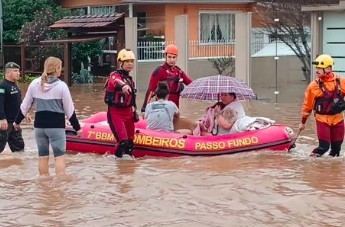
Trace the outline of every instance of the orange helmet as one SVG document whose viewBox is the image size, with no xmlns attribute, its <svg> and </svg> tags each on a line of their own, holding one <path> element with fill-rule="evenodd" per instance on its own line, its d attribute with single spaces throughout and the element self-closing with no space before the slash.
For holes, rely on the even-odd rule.
<svg viewBox="0 0 345 227">
<path fill-rule="evenodd" d="M 166 46 L 165 50 L 165 54 L 169 54 L 178 55 L 179 50 L 178 50 L 177 46 L 173 44 L 168 44 L 170 45 Z"/>
</svg>

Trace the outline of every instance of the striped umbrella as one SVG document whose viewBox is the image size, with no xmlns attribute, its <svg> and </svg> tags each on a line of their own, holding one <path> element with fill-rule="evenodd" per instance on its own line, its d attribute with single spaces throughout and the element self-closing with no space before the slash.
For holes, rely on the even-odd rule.
<svg viewBox="0 0 345 227">
<path fill-rule="evenodd" d="M 184 89 L 181 93 L 181 97 L 190 99 L 207 100 L 219 100 L 219 94 L 224 93 L 235 93 L 239 100 L 245 100 L 256 99 L 256 96 L 253 91 L 245 82 L 240 80 L 233 77 L 227 76 L 218 75 L 214 76 L 203 77 L 195 80 L 190 84 L 184 88 Z"/>
</svg>

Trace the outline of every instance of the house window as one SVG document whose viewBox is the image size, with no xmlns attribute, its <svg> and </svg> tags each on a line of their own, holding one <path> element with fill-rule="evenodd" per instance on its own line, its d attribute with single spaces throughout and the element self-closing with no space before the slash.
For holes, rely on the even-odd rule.
<svg viewBox="0 0 345 227">
<path fill-rule="evenodd" d="M 138 12 L 137 15 L 138 31 L 138 38 L 146 36 L 147 32 L 147 17 L 146 12 Z"/>
<path fill-rule="evenodd" d="M 235 14 L 228 12 L 206 12 L 204 11 L 199 13 L 200 31 L 200 43 L 208 44 L 217 43 L 233 43 L 235 36 Z"/>
<path fill-rule="evenodd" d="M 101 6 L 99 7 L 91 7 L 91 11 L 90 14 L 93 15 L 111 14 L 115 14 L 118 11 L 116 6 Z"/>
<path fill-rule="evenodd" d="M 87 7 L 84 7 L 80 8 L 75 8 L 71 9 L 71 11 L 72 15 L 77 16 L 87 15 Z"/>
<path fill-rule="evenodd" d="M 93 7 L 94 6 L 90 7 L 75 8 L 71 9 L 72 15 L 80 15 L 78 16 L 90 14 L 91 15 L 95 15 L 110 14 L 114 14 L 119 11 L 117 6 L 101 6 Z M 88 8 L 89 8 L 90 12 L 88 12 Z"/>
</svg>

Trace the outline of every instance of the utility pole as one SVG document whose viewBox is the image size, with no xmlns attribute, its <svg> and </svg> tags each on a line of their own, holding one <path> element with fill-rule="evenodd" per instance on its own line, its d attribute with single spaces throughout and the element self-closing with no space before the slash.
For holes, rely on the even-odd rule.
<svg viewBox="0 0 345 227">
<path fill-rule="evenodd" d="M 278 62 L 279 58 L 278 53 L 278 32 L 279 20 L 277 12 L 276 13 L 276 17 L 274 18 L 275 26 L 275 58 L 274 56 L 275 64 L 275 92 L 274 90 L 275 98 L 275 104 L 278 104 L 278 97 L 279 93 L 278 86 Z"/>
</svg>

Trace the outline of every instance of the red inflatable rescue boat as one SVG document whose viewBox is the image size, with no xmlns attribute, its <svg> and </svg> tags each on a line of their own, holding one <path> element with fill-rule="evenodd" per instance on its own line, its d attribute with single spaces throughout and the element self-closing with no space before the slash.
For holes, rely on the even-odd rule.
<svg viewBox="0 0 345 227">
<path fill-rule="evenodd" d="M 198 136 L 156 131 L 145 129 L 146 125 L 146 121 L 142 120 L 136 124 L 133 155 L 136 157 L 151 156 L 171 157 L 184 155 L 195 156 L 208 156 L 229 154 L 233 154 L 241 152 L 249 152 L 261 150 L 281 151 L 286 152 L 290 150 L 294 140 L 294 133 L 292 129 L 284 125 L 273 125 L 267 128 L 258 130 L 229 135 L 215 136 Z M 82 137 L 77 137 L 75 131 L 69 126 L 66 127 L 67 147 L 67 151 L 72 151 L 85 153 L 112 154 L 114 153 L 116 141 L 107 123 L 106 116 L 106 112 L 100 112 L 81 122 L 82 130 Z M 184 118 L 179 118 L 175 125 L 182 125 L 186 128 L 191 127 L 195 127 L 196 123 Z"/>
</svg>

